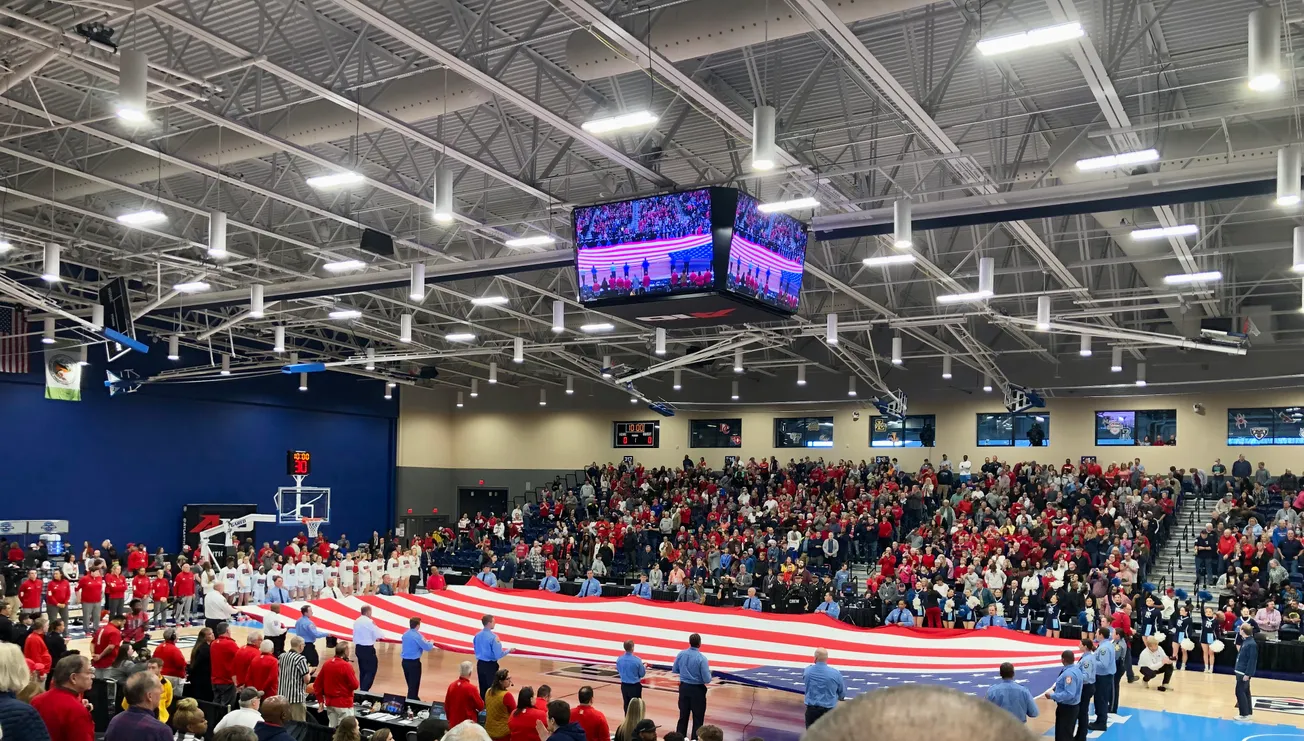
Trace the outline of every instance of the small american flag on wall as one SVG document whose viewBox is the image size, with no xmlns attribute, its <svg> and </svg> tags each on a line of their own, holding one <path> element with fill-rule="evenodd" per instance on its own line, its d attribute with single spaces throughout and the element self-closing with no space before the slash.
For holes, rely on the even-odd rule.
<svg viewBox="0 0 1304 741">
<path fill-rule="evenodd" d="M 27 324 L 25 312 L 16 306 L 0 305 L 0 373 L 29 373 L 29 339 L 27 335 Z"/>
</svg>

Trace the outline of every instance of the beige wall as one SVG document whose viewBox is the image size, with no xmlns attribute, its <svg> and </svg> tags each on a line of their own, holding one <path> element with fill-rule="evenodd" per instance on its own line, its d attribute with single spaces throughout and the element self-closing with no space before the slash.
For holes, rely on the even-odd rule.
<svg viewBox="0 0 1304 741">
<path fill-rule="evenodd" d="M 1207 468 L 1218 457 L 1228 465 L 1242 452 L 1253 463 L 1264 460 L 1274 475 L 1289 467 L 1298 472 L 1304 468 L 1304 446 L 1228 447 L 1225 442 L 1227 408 L 1304 405 L 1304 392 L 1274 391 L 1220 395 L 1048 399 L 1046 411 L 1050 414 L 1050 444 L 1034 455 L 1043 462 L 1096 454 L 1102 463 L 1136 456 L 1152 471 L 1170 466 Z M 471 406 L 456 410 L 444 393 L 405 388 L 399 424 L 399 466 L 466 468 L 572 470 L 593 461 L 612 461 L 631 451 L 612 448 L 612 420 L 643 420 L 657 417 L 643 407 L 567 410 L 565 398 L 544 409 L 526 402 L 516 411 L 482 411 Z M 683 414 L 661 419 L 661 448 L 635 452 L 638 461 L 648 465 L 677 465 L 686 453 L 719 466 L 725 455 L 738 453 L 746 457 L 777 456 L 782 462 L 799 454 L 858 460 L 888 453 L 913 466 L 931 453 L 922 449 L 872 449 L 869 445 L 869 419 L 877 413 L 871 406 L 742 407 L 740 411 Z M 1004 411 L 996 397 L 980 394 L 965 401 L 932 404 L 911 400 L 909 413 L 937 415 L 937 448 L 930 454 L 937 458 L 945 452 L 955 461 L 965 454 L 978 461 L 987 455 L 1009 460 L 1033 457 L 1029 448 L 979 448 L 976 444 L 977 414 Z M 1096 410 L 1177 409 L 1178 447 L 1095 447 L 1094 442 L 1094 414 Z M 774 449 L 772 420 L 774 416 L 834 415 L 834 449 Z M 743 449 L 691 449 L 687 446 L 689 418 L 742 417 Z M 1191 407 L 1196 402 L 1204 405 L 1205 414 L 1197 415 Z M 852 421 L 853 411 L 859 411 L 859 421 Z"/>
</svg>

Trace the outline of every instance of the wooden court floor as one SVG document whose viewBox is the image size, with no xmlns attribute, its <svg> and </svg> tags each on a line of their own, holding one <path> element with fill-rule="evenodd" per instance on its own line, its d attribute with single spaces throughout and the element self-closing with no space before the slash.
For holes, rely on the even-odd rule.
<svg viewBox="0 0 1304 741">
<path fill-rule="evenodd" d="M 802 733 L 804 706 L 799 694 L 720 682 L 709 689 L 706 721 L 724 728 L 727 741 L 738 741 L 758 737 L 767 741 L 794 741 Z M 524 657 L 509 656 L 500 664 L 511 671 L 514 692 L 525 686 L 551 685 L 554 699 L 563 699 L 574 704 L 579 689 L 586 684 L 595 688 L 594 705 L 604 712 L 613 731 L 623 717 L 618 680 L 610 667 Z M 1144 688 L 1141 682 L 1122 685 L 1121 706 L 1178 713 L 1200 717 L 1232 719 L 1236 717 L 1233 677 L 1223 674 L 1210 675 L 1196 671 L 1176 672 L 1168 693 Z M 662 733 L 673 730 L 678 717 L 675 676 L 653 670 L 643 693 L 649 716 L 657 722 Z M 457 677 L 459 664 L 472 656 L 436 650 L 425 656 L 420 700 L 442 702 L 447 686 Z M 379 672 L 372 691 L 404 693 L 405 689 L 397 644 L 378 644 Z M 1258 678 L 1252 684 L 1254 696 L 1304 697 L 1304 683 Z M 1304 729 L 1304 715 L 1256 710 L 1255 720 L 1260 723 L 1286 725 Z M 1053 726 L 1054 704 L 1039 698 L 1040 718 L 1029 719 L 1029 729 L 1040 736 Z M 232 634 L 241 646 L 249 628 L 233 628 Z M 70 641 L 70 647 L 88 653 L 88 640 Z M 323 658 L 329 655 L 322 640 L 317 647 Z M 194 635 L 199 629 L 182 629 L 182 636 Z M 162 633 L 155 631 L 150 637 L 158 639 Z"/>
</svg>

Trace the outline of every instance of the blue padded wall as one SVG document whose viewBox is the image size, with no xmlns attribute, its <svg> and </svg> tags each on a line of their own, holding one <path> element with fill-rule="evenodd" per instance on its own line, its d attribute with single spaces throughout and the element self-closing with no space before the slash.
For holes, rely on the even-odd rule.
<svg viewBox="0 0 1304 741">
<path fill-rule="evenodd" d="M 374 530 L 385 531 L 391 524 L 395 484 L 397 399 L 383 400 L 383 382 L 335 373 L 313 374 L 308 392 L 298 392 L 297 376 L 277 375 L 199 384 L 147 384 L 137 393 L 109 398 L 103 384 L 105 364 L 93 349 L 80 403 L 45 400 L 41 375 L 0 375 L 0 413 L 4 442 L 0 447 L 0 519 L 69 519 L 72 532 L 64 537 L 80 549 L 81 541 L 111 539 L 120 549 L 129 541 L 173 551 L 180 545 L 182 506 L 188 503 L 257 503 L 261 512 L 272 512 L 275 488 L 294 484 L 284 471 L 287 449 L 311 450 L 313 472 L 304 484 L 332 488 L 331 524 L 323 529 L 332 539 L 343 530 L 357 543 Z M 155 345 L 150 354 L 114 366 L 135 368 L 148 376 L 165 361 L 166 348 Z M 298 529 L 259 526 L 259 539 L 287 538 Z M 206 355 L 185 355 L 176 365 L 184 367 L 208 362 Z M 33 370 L 40 370 L 40 350 L 33 347 Z"/>
</svg>

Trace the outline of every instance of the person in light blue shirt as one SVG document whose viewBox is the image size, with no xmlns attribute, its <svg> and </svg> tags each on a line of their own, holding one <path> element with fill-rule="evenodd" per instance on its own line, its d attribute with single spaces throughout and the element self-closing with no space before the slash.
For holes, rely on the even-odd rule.
<svg viewBox="0 0 1304 741">
<path fill-rule="evenodd" d="M 616 661 L 616 668 L 620 679 L 623 705 L 628 710 L 631 698 L 642 698 L 642 681 L 646 674 L 646 664 L 634 653 L 635 643 L 631 640 L 626 640 L 623 645 L 624 652 Z"/>
<path fill-rule="evenodd" d="M 560 592 L 560 584 L 558 579 L 554 576 L 550 574 L 546 574 L 540 582 L 539 589 L 544 590 L 555 594 Z"/>
<path fill-rule="evenodd" d="M 975 627 L 977 629 L 985 629 L 991 627 L 997 627 L 1006 628 L 1008 625 L 1004 617 L 997 613 L 997 604 L 992 604 L 988 606 L 987 614 L 980 618 Z"/>
<path fill-rule="evenodd" d="M 913 613 L 907 608 L 905 600 L 899 600 L 896 608 L 891 611 L 885 620 L 885 624 L 890 625 L 899 625 L 905 627 L 913 627 L 915 623 Z"/>
<path fill-rule="evenodd" d="M 1093 697 L 1096 678 L 1096 666 L 1095 645 L 1090 634 L 1084 634 L 1081 639 L 1081 646 L 1082 654 L 1076 664 L 1083 676 L 1083 683 L 1075 735 L 1075 741 L 1085 741 L 1089 730 L 1090 718 L 1090 705 Z"/>
<path fill-rule="evenodd" d="M 986 693 L 986 699 L 1010 713 L 1021 723 L 1025 723 L 1028 717 L 1038 717 L 1039 712 L 1031 692 L 1023 685 L 1014 680 L 1015 673 L 1013 663 L 1005 662 L 1000 665 L 1000 681 L 990 686 Z"/>
<path fill-rule="evenodd" d="M 824 602 L 819 605 L 816 609 L 816 613 L 823 613 L 836 620 L 840 615 L 840 607 L 838 603 L 834 601 L 832 593 L 826 593 Z"/>
<path fill-rule="evenodd" d="M 1102 626 L 1097 629 L 1098 643 L 1095 653 L 1094 667 L 1096 678 L 1092 697 L 1096 710 L 1096 721 L 1090 725 L 1088 729 L 1103 731 L 1107 729 L 1109 711 L 1112 706 L 1115 686 L 1114 676 L 1116 672 L 1117 664 L 1116 647 L 1111 638 L 1111 627 Z"/>
<path fill-rule="evenodd" d="M 644 599 L 651 599 L 652 595 L 652 590 L 646 574 L 640 574 L 640 580 L 638 584 L 634 585 L 632 592 L 633 596 Z"/>
<path fill-rule="evenodd" d="M 415 616 L 409 619 L 409 630 L 404 633 L 402 637 L 401 662 L 407 686 L 407 699 L 418 699 L 422 673 L 422 665 L 421 660 L 424 653 L 433 650 L 434 646 L 419 633 L 421 618 Z"/>
<path fill-rule="evenodd" d="M 360 617 L 354 622 L 352 638 L 359 671 L 359 689 L 364 692 L 369 691 L 374 681 L 378 668 L 378 661 L 375 649 L 375 644 L 379 639 L 379 633 L 371 617 L 372 610 L 371 606 L 363 606 L 360 611 Z"/>
<path fill-rule="evenodd" d="M 849 570 L 848 564 L 844 563 L 841 568 L 834 576 L 833 582 L 835 587 L 834 591 L 839 594 L 843 593 L 844 586 L 850 581 L 851 577 Z"/>
<path fill-rule="evenodd" d="M 267 597 L 267 604 L 282 604 L 290 602 L 289 591 L 283 586 L 283 578 L 278 576 L 274 581 L 274 586 L 268 590 Z"/>
<path fill-rule="evenodd" d="M 684 737 L 696 738 L 698 729 L 703 725 L 706 706 L 707 686 L 711 680 L 711 672 L 707 658 L 700 652 L 701 636 L 695 633 L 689 636 L 689 648 L 683 650 L 678 653 L 672 665 L 672 672 L 679 676 L 679 702 L 680 714 L 677 725 L 677 731 Z M 692 734 L 689 736 L 689 723 L 690 715 L 692 720 Z"/>
<path fill-rule="evenodd" d="M 494 632 L 495 620 L 492 615 L 484 615 L 482 619 L 482 630 L 473 637 L 473 649 L 476 660 L 477 675 L 481 697 L 493 685 L 499 668 L 498 661 L 509 654 L 512 650 L 505 650 Z"/>
<path fill-rule="evenodd" d="M 808 728 L 825 714 L 837 707 L 838 702 L 845 699 L 846 693 L 845 681 L 840 671 L 827 664 L 828 654 L 825 649 L 821 648 L 815 651 L 813 664 L 804 669 L 803 674 L 805 709 L 805 726 Z"/>
<path fill-rule="evenodd" d="M 1061 656 L 1063 668 L 1052 689 L 1045 692 L 1045 697 L 1057 704 L 1055 716 L 1055 741 L 1073 741 L 1075 727 L 1078 717 L 1084 678 L 1075 663 L 1074 653 L 1066 649 Z"/>
<path fill-rule="evenodd" d="M 305 604 L 301 609 L 301 617 L 295 622 L 294 633 L 304 640 L 304 649 L 302 653 L 310 666 L 315 667 L 319 665 L 319 659 L 315 644 L 317 640 L 328 637 L 327 634 L 317 629 L 311 618 L 311 607 Z"/>
<path fill-rule="evenodd" d="M 596 579 L 592 570 L 588 570 L 584 581 L 582 582 L 577 596 L 582 598 L 602 595 L 602 590 L 601 583 Z"/>
<path fill-rule="evenodd" d="M 762 604 L 757 595 L 756 589 L 752 587 L 748 589 L 747 596 L 743 601 L 742 608 L 749 611 L 762 612 Z"/>
<path fill-rule="evenodd" d="M 493 572 L 491 565 L 485 564 L 482 568 L 481 573 L 476 576 L 485 585 L 492 588 L 497 586 L 497 578 Z"/>
</svg>

